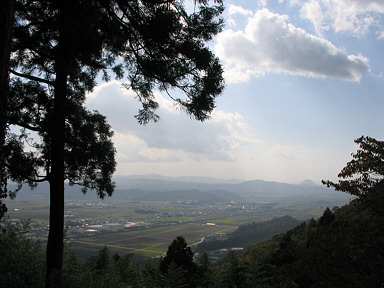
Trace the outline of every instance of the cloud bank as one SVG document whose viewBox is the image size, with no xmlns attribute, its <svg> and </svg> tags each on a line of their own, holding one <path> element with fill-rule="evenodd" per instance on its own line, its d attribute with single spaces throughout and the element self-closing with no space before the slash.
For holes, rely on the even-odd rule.
<svg viewBox="0 0 384 288">
<path fill-rule="evenodd" d="M 228 83 L 245 82 L 250 80 L 251 76 L 261 76 L 268 72 L 279 73 L 286 73 L 294 75 L 317 78 L 335 78 L 349 81 L 358 82 L 369 69 L 368 59 L 360 55 L 348 55 L 342 50 L 337 48 L 330 42 L 324 39 L 310 34 L 288 22 L 288 16 L 276 14 L 266 9 L 262 9 L 256 12 L 253 17 L 248 18 L 248 22 L 244 30 L 234 31 L 230 29 L 224 31 L 218 36 L 215 51 L 217 55 L 226 65 L 225 76 Z"/>
<path fill-rule="evenodd" d="M 210 120 L 203 123 L 192 120 L 184 113 L 173 106 L 172 102 L 164 97 L 159 93 L 155 94 L 160 106 L 158 113 L 161 117 L 161 121 L 143 126 L 139 125 L 134 117 L 140 106 L 133 92 L 123 88 L 117 80 L 98 86 L 93 93 L 88 95 L 86 104 L 89 109 L 97 109 L 105 116 L 115 132 L 114 141 L 117 151 L 117 163 L 142 162 L 166 162 L 199 161 L 207 160 L 212 161 L 233 161 L 236 157 L 236 153 L 239 153 L 248 146 L 260 145 L 263 141 L 257 140 L 239 113 L 226 113 L 219 110 L 214 111 Z"/>
<path fill-rule="evenodd" d="M 347 33 L 357 37 L 361 37 L 368 33 L 372 27 L 384 31 L 383 23 L 381 23 L 380 17 L 382 17 L 384 13 L 384 2 L 381 0 L 312 0 L 308 1 L 293 2 L 301 7 L 300 12 L 302 17 L 312 22 L 317 33 L 321 35 L 324 31 L 333 30 L 337 33 Z M 377 36 L 380 38 L 384 32 L 379 32 Z"/>
</svg>

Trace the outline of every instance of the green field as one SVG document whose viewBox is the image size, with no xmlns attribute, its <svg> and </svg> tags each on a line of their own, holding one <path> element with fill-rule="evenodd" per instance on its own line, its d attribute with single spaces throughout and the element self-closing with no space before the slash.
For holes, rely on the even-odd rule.
<svg viewBox="0 0 384 288">
<path fill-rule="evenodd" d="M 258 222 L 286 215 L 292 216 L 299 220 L 304 220 L 322 215 L 324 208 L 315 203 L 299 203 L 295 204 L 289 203 L 282 203 L 276 208 L 259 210 L 249 213 L 243 213 L 239 211 L 225 211 L 219 207 L 212 212 L 210 207 L 194 206 L 166 205 L 162 203 L 134 203 L 116 202 L 116 206 L 102 208 L 95 206 L 100 201 L 94 201 L 91 206 L 87 206 L 89 201 L 77 201 L 78 206 L 74 203 L 67 203 L 66 216 L 71 215 L 65 220 L 81 226 L 85 224 L 81 220 L 89 221 L 88 225 L 118 222 L 120 223 L 133 222 L 150 223 L 141 227 L 129 228 L 122 232 L 101 232 L 92 235 L 80 234 L 69 237 L 71 247 L 79 259 L 83 260 L 92 255 L 96 255 L 101 248 L 107 246 L 112 253 L 118 253 L 122 255 L 129 253 L 145 257 L 156 257 L 166 252 L 173 239 L 178 236 L 184 236 L 188 244 L 192 246 L 200 242 L 203 237 L 211 234 L 223 232 L 232 232 L 240 225 L 252 222 Z M 28 219 L 42 226 L 48 225 L 49 205 L 47 199 L 32 199 L 18 199 L 14 201 L 6 201 L 9 210 L 8 217 L 15 219 Z M 155 210 L 158 215 L 138 213 L 137 205 L 142 205 L 143 210 Z M 41 230 L 39 237 L 44 240 L 47 230 Z M 206 225 L 206 223 L 215 223 L 215 225 Z"/>
<path fill-rule="evenodd" d="M 185 238 L 188 244 L 192 246 L 197 244 L 201 241 L 203 237 L 211 234 L 223 232 L 232 232 L 238 227 L 231 225 L 209 225 L 194 223 L 188 224 L 180 224 L 163 227 L 152 228 L 140 230 L 109 233 L 102 233 L 85 237 L 78 237 L 71 240 L 71 247 L 80 259 L 86 256 L 95 255 L 99 249 L 105 246 L 113 253 L 125 254 L 132 253 L 139 256 L 152 257 L 164 254 L 174 238 L 181 235 Z"/>
</svg>

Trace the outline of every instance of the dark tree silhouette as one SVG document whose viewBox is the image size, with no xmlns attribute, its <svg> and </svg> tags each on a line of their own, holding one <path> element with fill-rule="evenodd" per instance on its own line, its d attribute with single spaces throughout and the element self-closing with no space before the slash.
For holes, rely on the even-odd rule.
<svg viewBox="0 0 384 288">
<path fill-rule="evenodd" d="M 346 192 L 358 197 L 362 197 L 367 193 L 381 181 L 384 179 L 384 141 L 380 141 L 370 137 L 362 136 L 354 141 L 354 142 L 360 146 L 356 153 L 352 153 L 353 158 L 341 171 L 337 177 L 348 180 L 341 180 L 337 183 L 330 181 L 322 181 L 323 184 L 329 187 L 333 187 L 338 191 Z"/>
<path fill-rule="evenodd" d="M 182 236 L 177 236 L 169 246 L 165 257 L 161 260 L 160 265 L 160 272 L 164 275 L 166 279 L 174 281 L 172 285 L 168 283 L 170 286 L 176 287 L 177 283 L 185 285 L 182 287 L 195 287 L 193 276 L 197 276 L 197 266 L 193 260 L 193 253 L 191 249 L 187 244 L 186 239 Z"/>
<path fill-rule="evenodd" d="M 204 44 L 222 29 L 221 13 L 223 9 L 221 1 L 218 6 L 209 6 L 207 1 L 200 1 L 200 7 L 190 15 L 185 10 L 182 1 L 166 0 L 124 1 L 120 0 L 80 1 L 39 1 L 17 0 L 15 8 L 14 34 L 12 39 L 10 68 L 13 78 L 7 123 L 21 127 L 21 132 L 17 135 L 9 133 L 7 137 L 8 152 L 6 169 L 10 179 L 33 186 L 42 181 L 50 181 L 50 228 L 47 247 L 47 287 L 59 285 L 61 279 L 52 279 L 53 271 L 62 269 L 64 212 L 64 180 L 84 186 L 84 193 L 88 188 L 95 189 L 101 198 L 113 192 L 112 174 L 115 168 L 114 149 L 111 140 L 112 133 L 103 116 L 96 111 L 90 112 L 83 108 L 86 93 L 94 88 L 96 76 L 101 72 L 107 81 L 112 73 L 118 78 L 127 77 L 126 88 L 133 89 L 142 105 L 136 117 L 141 124 L 159 120 L 159 116 L 154 111 L 159 107 L 152 94 L 155 89 L 166 91 L 176 88 L 182 91 L 183 98 L 171 98 L 192 117 L 201 121 L 207 119 L 214 106 L 215 99 L 223 90 L 222 68 L 218 60 Z M 37 133 L 39 139 L 31 144 L 31 132 Z M 27 153 L 23 147 L 29 143 L 33 147 Z"/>
<path fill-rule="evenodd" d="M 321 181 L 329 187 L 334 187 L 336 191 L 340 191 L 345 192 L 357 197 L 357 199 L 367 205 L 377 213 L 380 215 L 384 215 L 384 194 L 382 193 L 384 184 L 384 142 L 367 136 L 367 137 L 362 136 L 355 140 L 355 143 L 359 144 L 359 148 L 356 153 L 352 153 L 353 159 L 347 163 L 338 175 L 338 177 L 342 179 L 335 183 L 331 181 Z"/>
<path fill-rule="evenodd" d="M 169 246 L 165 256 L 162 260 L 160 265 L 162 273 L 166 273 L 171 263 L 174 262 L 177 266 L 181 266 L 185 267 L 194 266 L 193 258 L 193 254 L 191 249 L 188 245 L 183 236 L 177 236 Z"/>
<path fill-rule="evenodd" d="M 6 152 L 5 151 L 5 142 L 7 122 L 7 111 L 9 95 L 9 71 L 8 73 L 11 49 L 10 49 L 12 30 L 12 26 L 14 15 L 14 8 L 15 0 L 3 0 L 0 5 L 0 81 L 0 163 L 5 163 Z M 7 211 L 7 207 L 1 200 L 2 199 L 7 197 L 7 171 L 4 164 L 0 164 L 0 169 L 0 220 Z"/>
</svg>

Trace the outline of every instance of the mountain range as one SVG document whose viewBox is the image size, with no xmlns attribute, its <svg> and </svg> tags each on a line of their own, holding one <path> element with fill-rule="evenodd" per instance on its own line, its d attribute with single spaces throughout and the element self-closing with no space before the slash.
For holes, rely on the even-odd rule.
<svg viewBox="0 0 384 288">
<path fill-rule="evenodd" d="M 260 202 L 265 201 L 293 201 L 297 202 L 306 201 L 327 201 L 338 200 L 347 202 L 351 195 L 339 192 L 336 192 L 332 189 L 319 185 L 310 180 L 307 180 L 299 184 L 291 184 L 260 180 L 244 181 L 234 179 L 232 180 L 227 180 L 205 177 L 168 177 L 157 175 L 147 175 L 145 176 L 116 176 L 114 179 L 116 183 L 116 188 L 111 200 L 157 201 L 180 201 L 221 202 L 248 200 Z M 28 196 L 47 198 L 49 197 L 49 187 L 48 183 L 41 183 L 32 192 L 26 185 L 19 191 L 17 197 L 23 198 Z M 76 185 L 72 186 L 66 184 L 65 189 L 66 199 L 73 199 L 96 200 L 96 196 L 94 191 L 90 191 L 86 194 L 81 193 L 81 187 Z M 12 185 L 8 188 L 12 190 Z"/>
</svg>

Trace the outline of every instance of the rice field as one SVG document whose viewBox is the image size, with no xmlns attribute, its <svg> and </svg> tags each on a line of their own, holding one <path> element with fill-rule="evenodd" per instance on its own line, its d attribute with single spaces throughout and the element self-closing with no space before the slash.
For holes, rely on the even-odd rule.
<svg viewBox="0 0 384 288">
<path fill-rule="evenodd" d="M 87 255 L 95 255 L 97 251 L 106 246 L 113 254 L 118 253 L 122 255 L 129 253 L 133 253 L 138 256 L 151 257 L 159 256 L 165 253 L 173 240 L 178 236 L 183 236 L 190 246 L 197 245 L 205 236 L 216 233 L 227 232 L 233 232 L 238 226 L 224 224 L 216 225 L 210 225 L 194 223 L 188 224 L 178 224 L 165 227 L 161 227 L 137 230 L 97 234 L 85 237 L 79 237 L 71 240 L 71 247 L 80 259 Z"/>
</svg>

